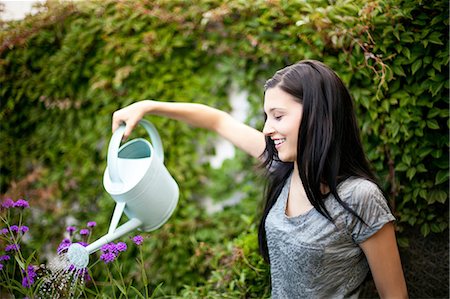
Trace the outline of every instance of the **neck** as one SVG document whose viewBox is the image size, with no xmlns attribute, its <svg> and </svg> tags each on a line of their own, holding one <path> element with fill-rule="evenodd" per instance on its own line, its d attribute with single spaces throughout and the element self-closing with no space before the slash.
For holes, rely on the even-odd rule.
<svg viewBox="0 0 450 299">
<path fill-rule="evenodd" d="M 301 182 L 302 186 L 303 184 L 301 181 L 298 165 L 296 161 L 294 163 L 293 175 L 293 179 L 297 180 L 297 179 Z M 323 183 L 320 184 L 320 189 L 322 194 L 326 194 L 330 192 L 330 190 L 327 184 Z"/>
</svg>

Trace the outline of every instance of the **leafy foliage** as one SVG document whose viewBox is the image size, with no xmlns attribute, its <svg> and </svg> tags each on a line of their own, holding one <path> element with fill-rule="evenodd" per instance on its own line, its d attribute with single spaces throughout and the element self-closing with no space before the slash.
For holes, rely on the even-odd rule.
<svg viewBox="0 0 450 299">
<path fill-rule="evenodd" d="M 200 102 L 229 111 L 228 92 L 232 83 L 247 91 L 252 108 L 247 122 L 262 127 L 262 85 L 277 69 L 302 59 L 320 59 L 334 69 L 345 81 L 355 101 L 367 153 L 377 172 L 397 217 L 399 230 L 407 226 L 419 227 L 423 235 L 443 232 L 448 226 L 448 89 L 448 9 L 446 1 L 396 0 L 282 1 L 227 1 L 209 0 L 196 3 L 173 1 L 115 1 L 64 3 L 47 2 L 38 14 L 19 22 L 2 23 L 0 54 L 0 140 L 0 186 L 2 194 L 22 196 L 37 201 L 32 205 L 38 207 L 32 217 L 43 233 L 29 241 L 40 248 L 59 233 L 59 229 L 75 219 L 95 219 L 106 230 L 113 204 L 104 191 L 101 183 L 112 112 L 137 100 L 148 99 Z M 211 142 L 217 138 L 210 134 L 167 119 L 152 117 L 151 121 L 159 128 L 165 147 L 166 165 L 181 187 L 180 205 L 168 224 L 151 235 L 148 248 L 144 248 L 151 288 L 155 289 L 162 282 L 163 293 L 211 297 L 235 296 L 260 297 L 267 295 L 267 270 L 256 254 L 255 225 L 262 184 L 250 170 L 254 162 L 241 154 L 218 170 L 212 169 L 203 157 L 215 154 Z M 231 197 L 237 188 L 246 195 L 240 204 L 213 215 L 206 214 L 198 200 L 208 194 L 219 201 Z M 132 253 L 128 253 L 130 263 L 123 263 L 123 271 L 129 271 L 131 277 L 139 277 L 139 272 L 133 272 Z M 143 135 L 142 130 L 137 130 L 133 136 Z M 408 239 L 402 238 L 400 244 L 407 244 Z"/>
</svg>

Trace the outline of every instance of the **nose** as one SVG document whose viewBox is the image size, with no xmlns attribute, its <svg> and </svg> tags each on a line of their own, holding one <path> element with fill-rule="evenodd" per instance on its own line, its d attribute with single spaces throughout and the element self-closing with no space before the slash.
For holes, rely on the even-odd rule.
<svg viewBox="0 0 450 299">
<path fill-rule="evenodd" d="M 273 134 L 275 131 L 271 125 L 270 125 L 268 121 L 266 121 L 263 128 L 263 131 L 262 131 L 265 136 L 269 136 Z"/>
</svg>

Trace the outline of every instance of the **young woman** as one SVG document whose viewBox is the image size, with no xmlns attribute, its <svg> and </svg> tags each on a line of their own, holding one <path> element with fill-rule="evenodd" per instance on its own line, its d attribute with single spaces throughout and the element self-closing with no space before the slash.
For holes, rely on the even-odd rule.
<svg viewBox="0 0 450 299">
<path fill-rule="evenodd" d="M 362 146 L 351 97 L 339 77 L 325 65 L 317 61 L 305 60 L 278 71 L 265 85 L 264 108 L 266 119 L 262 132 L 237 121 L 225 112 L 201 104 L 146 101 L 137 102 L 114 113 L 112 128 L 114 132 L 122 122 L 126 124 L 125 139 L 145 114 L 164 116 L 216 132 L 253 157 L 262 159 L 267 171 L 268 183 L 265 208 L 259 230 L 260 251 L 271 266 L 272 298 L 358 298 L 360 287 L 370 268 L 380 297 L 385 298 L 408 298 L 407 291 L 397 246 L 393 222 L 394 218 L 367 162 Z"/>
</svg>

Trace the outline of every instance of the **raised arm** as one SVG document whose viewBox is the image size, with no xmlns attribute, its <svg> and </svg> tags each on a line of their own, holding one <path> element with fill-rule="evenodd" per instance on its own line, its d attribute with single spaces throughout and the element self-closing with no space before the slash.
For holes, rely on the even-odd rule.
<svg viewBox="0 0 450 299">
<path fill-rule="evenodd" d="M 161 102 L 146 100 L 137 102 L 117 111 L 113 115 L 112 128 L 113 132 L 118 128 L 121 123 L 126 123 L 126 129 L 123 137 L 126 139 L 137 124 L 146 114 L 158 115 L 184 122 L 192 126 L 209 130 L 217 133 L 229 141 L 242 150 L 254 157 L 258 157 L 263 153 L 265 146 L 265 141 L 263 133 L 245 124 L 238 121 L 226 112 L 202 104 L 190 103 L 181 103 Z"/>
</svg>

